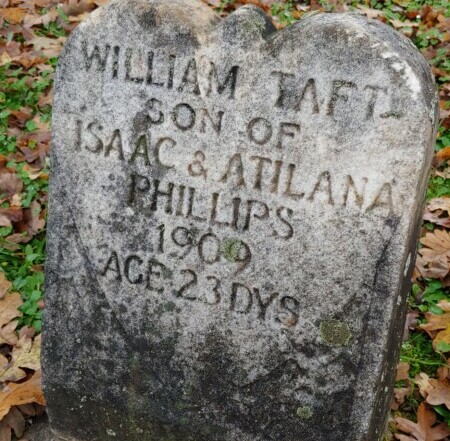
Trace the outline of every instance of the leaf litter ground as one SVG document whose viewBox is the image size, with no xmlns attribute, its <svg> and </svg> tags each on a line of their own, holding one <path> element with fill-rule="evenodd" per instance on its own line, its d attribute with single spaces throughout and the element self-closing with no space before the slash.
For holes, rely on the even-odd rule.
<svg viewBox="0 0 450 441">
<path fill-rule="evenodd" d="M 46 412 L 40 384 L 40 354 L 42 313 L 45 306 L 43 293 L 48 179 L 50 170 L 49 161 L 52 87 L 57 59 L 69 33 L 92 11 L 108 0 L 0 0 L 0 441 L 26 440 L 26 430 L 33 418 Z M 438 83 L 441 117 L 432 174 L 428 187 L 427 202 L 404 335 L 404 340 L 392 405 L 392 415 L 385 440 L 416 441 L 450 441 L 450 169 L 448 165 L 450 158 L 450 5 L 448 0 L 377 0 L 355 1 L 327 0 L 296 1 L 250 0 L 202 0 L 223 16 L 246 4 L 259 6 L 271 15 L 277 27 L 281 28 L 314 14 L 352 11 L 387 23 L 411 39 L 429 62 Z"/>
</svg>

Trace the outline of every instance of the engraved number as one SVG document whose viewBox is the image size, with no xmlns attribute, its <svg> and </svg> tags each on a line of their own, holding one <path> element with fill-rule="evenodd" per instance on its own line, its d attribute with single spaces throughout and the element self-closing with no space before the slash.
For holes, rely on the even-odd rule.
<svg viewBox="0 0 450 441">
<path fill-rule="evenodd" d="M 178 290 L 175 291 L 175 295 L 179 297 L 182 297 L 189 300 L 195 300 L 198 298 L 194 296 L 184 295 L 184 294 L 188 289 L 194 286 L 196 286 L 198 279 L 197 275 L 194 271 L 187 269 L 185 269 L 180 271 L 181 274 L 186 274 L 190 275 L 190 280 L 186 283 Z"/>
</svg>

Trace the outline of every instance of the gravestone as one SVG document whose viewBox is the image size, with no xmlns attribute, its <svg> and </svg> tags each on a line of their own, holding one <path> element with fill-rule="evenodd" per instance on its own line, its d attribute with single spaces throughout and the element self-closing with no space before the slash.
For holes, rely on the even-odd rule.
<svg viewBox="0 0 450 441">
<path fill-rule="evenodd" d="M 352 14 L 317 15 L 277 32 L 262 10 L 245 6 L 223 21 L 199 1 L 128 0 L 112 2 L 91 14 L 69 38 L 58 67 L 54 105 L 51 184 L 48 235 L 47 289 L 43 367 L 45 392 L 52 429 L 61 439 L 85 441 L 295 441 L 375 441 L 381 438 L 391 394 L 436 127 L 436 99 L 433 80 L 426 62 L 409 41 L 385 25 Z"/>
</svg>

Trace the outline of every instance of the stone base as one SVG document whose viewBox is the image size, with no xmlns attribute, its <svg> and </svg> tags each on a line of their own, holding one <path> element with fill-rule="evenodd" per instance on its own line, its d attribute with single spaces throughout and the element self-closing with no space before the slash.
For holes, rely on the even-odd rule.
<svg viewBox="0 0 450 441">
<path fill-rule="evenodd" d="M 19 441 L 61 441 L 61 439 L 56 437 L 51 431 L 49 423 L 47 418 L 43 417 L 36 420 L 31 427 L 27 430 Z"/>
</svg>

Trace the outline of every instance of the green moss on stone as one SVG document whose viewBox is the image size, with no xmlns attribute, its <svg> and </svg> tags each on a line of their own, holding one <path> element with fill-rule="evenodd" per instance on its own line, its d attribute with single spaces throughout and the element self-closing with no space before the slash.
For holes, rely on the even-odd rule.
<svg viewBox="0 0 450 441">
<path fill-rule="evenodd" d="M 306 420 L 310 419 L 312 417 L 313 413 L 310 407 L 308 406 L 300 406 L 302 407 L 298 407 L 296 413 L 299 418 Z"/>
<path fill-rule="evenodd" d="M 322 338 L 325 343 L 331 346 L 347 346 L 351 338 L 351 332 L 349 327 L 347 323 L 336 320 L 325 320 L 320 323 L 319 331 Z"/>
<path fill-rule="evenodd" d="M 223 255 L 227 260 L 231 262 L 235 262 L 239 257 L 240 253 L 244 246 L 241 240 L 237 239 L 225 239 L 221 245 L 221 251 Z"/>
<path fill-rule="evenodd" d="M 266 24 L 263 18 L 257 17 L 252 16 L 252 17 L 246 20 L 242 23 L 242 27 L 245 31 L 246 33 L 251 34 L 260 34 L 264 31 Z"/>
</svg>

